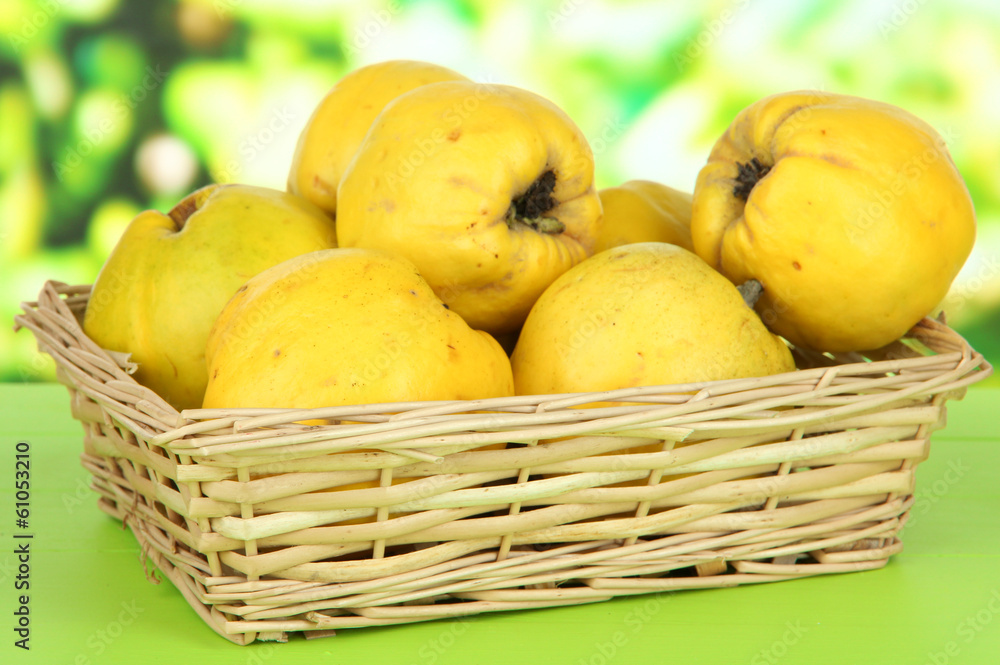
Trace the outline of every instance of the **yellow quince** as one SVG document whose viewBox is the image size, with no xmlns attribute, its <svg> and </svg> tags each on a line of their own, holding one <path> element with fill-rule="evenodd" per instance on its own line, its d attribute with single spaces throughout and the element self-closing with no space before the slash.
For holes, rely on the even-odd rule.
<svg viewBox="0 0 1000 665">
<path fill-rule="evenodd" d="M 642 242 L 667 242 L 693 251 L 690 228 L 692 195 L 657 182 L 646 180 L 630 180 L 618 186 L 605 188 L 598 192 L 603 210 L 603 216 L 598 226 L 595 254 L 617 246 Z"/>
<path fill-rule="evenodd" d="M 261 407 L 302 408 L 378 403 L 489 398 L 513 395 L 513 383 L 509 360 L 500 345 L 485 332 L 473 330 L 437 298 L 409 260 L 380 251 L 363 249 L 334 249 L 305 254 L 268 269 L 248 281 L 224 308 L 211 331 L 206 347 L 209 379 L 204 401 L 205 408 Z M 329 486 L 318 491 L 338 492 L 379 487 L 378 479 Z M 337 521 L 343 525 L 372 521 L 364 517 Z M 415 479 L 393 477 L 393 486 Z M 482 447 L 490 450 L 504 447 L 502 443 Z M 324 424 L 314 419 L 302 424 Z"/>
<path fill-rule="evenodd" d="M 876 349 L 899 338 L 940 303 L 973 247 L 976 223 L 972 201 L 941 137 L 931 126 L 896 106 L 856 97 L 808 90 L 771 95 L 742 110 L 716 144 L 698 177 L 694 193 L 691 229 L 696 252 L 736 284 L 755 278 L 765 287 L 756 309 L 770 328 L 797 345 L 830 352 Z"/>
<path fill-rule="evenodd" d="M 488 334 L 472 329 L 437 297 L 408 260 L 382 251 L 354 248 L 312 252 L 274 266 L 247 281 L 222 310 L 209 335 L 206 348 L 209 378 L 204 400 L 205 408 L 258 407 L 299 408 L 393 402 L 486 398 L 512 395 L 513 385 L 509 360 L 500 345 Z"/>
<path fill-rule="evenodd" d="M 594 157 L 582 132 L 560 108 L 536 94 L 515 87 L 458 81 L 424 85 L 396 98 L 379 115 L 345 173 L 338 191 L 338 243 L 344 247 L 370 247 L 394 252 L 411 260 L 441 299 L 474 327 L 496 334 L 517 330 L 538 296 L 554 279 L 592 253 L 601 206 L 594 185 Z"/>
<path fill-rule="evenodd" d="M 134 377 L 179 410 L 201 406 L 208 378 L 205 359 L 205 344 L 212 325 L 228 300 L 247 279 L 267 268 L 304 253 L 336 246 L 334 221 L 306 200 L 281 191 L 245 185 L 209 185 L 188 195 L 166 214 L 155 210 L 142 212 L 130 223 L 101 270 L 92 289 L 83 324 L 85 332 L 102 348 L 129 354 L 138 367 Z"/>
<path fill-rule="evenodd" d="M 762 376 L 795 370 L 791 354 L 785 342 L 768 331 L 735 286 L 692 252 L 668 243 L 636 243 L 606 250 L 582 262 L 558 278 L 537 301 L 525 323 L 511 359 L 517 395 L 605 391 L 647 385 L 677 384 Z"/>
</svg>

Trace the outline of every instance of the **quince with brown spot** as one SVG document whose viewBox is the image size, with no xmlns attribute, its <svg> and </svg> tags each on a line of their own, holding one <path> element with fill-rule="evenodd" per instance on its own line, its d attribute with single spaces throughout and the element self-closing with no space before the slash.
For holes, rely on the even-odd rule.
<svg viewBox="0 0 1000 665">
<path fill-rule="evenodd" d="M 816 91 L 799 91 L 768 96 L 742 110 L 716 144 L 698 177 L 694 193 L 691 225 L 694 248 L 702 258 L 737 284 L 756 278 L 765 288 L 756 308 L 767 325 L 796 345 L 822 351 L 840 352 L 876 349 L 896 340 L 940 304 L 973 247 L 976 225 L 972 199 L 941 137 L 931 126 L 901 108 L 869 99 Z"/>
<path fill-rule="evenodd" d="M 557 277 L 593 253 L 601 205 L 594 186 L 594 159 L 583 133 L 561 109 L 543 97 L 516 87 L 457 81 L 428 84 L 395 98 L 379 115 L 346 172 L 338 190 L 338 241 L 342 247 L 368 247 L 391 251 L 411 260 L 441 299 L 474 327 L 497 335 L 518 329 L 541 292 Z"/>
</svg>

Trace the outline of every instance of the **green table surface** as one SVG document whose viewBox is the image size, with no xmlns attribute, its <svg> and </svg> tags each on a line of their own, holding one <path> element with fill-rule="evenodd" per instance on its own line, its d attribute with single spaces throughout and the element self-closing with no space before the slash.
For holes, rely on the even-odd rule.
<svg viewBox="0 0 1000 665">
<path fill-rule="evenodd" d="M 70 416 L 67 392 L 60 385 L 0 384 L 0 498 L 0 602 L 2 606 L 0 663 L 90 664 L 107 663 L 281 664 L 310 663 L 463 664 L 525 662 L 529 663 L 599 665 L 611 663 L 887 664 L 1000 664 L 1000 388 L 972 388 L 963 400 L 948 403 L 948 426 L 934 434 L 930 457 L 917 470 L 917 498 L 902 536 L 904 549 L 883 569 L 740 587 L 623 598 L 591 605 L 493 614 L 466 619 L 339 631 L 336 636 L 236 647 L 206 627 L 170 582 L 148 583 L 133 535 L 99 510 L 79 458 L 83 430 Z M 28 532 L 16 527 L 14 474 L 16 443 L 30 443 L 30 520 Z M 30 591 L 16 590 L 19 564 L 15 534 L 30 532 Z M 29 594 L 30 650 L 15 647 L 18 595 Z"/>
</svg>

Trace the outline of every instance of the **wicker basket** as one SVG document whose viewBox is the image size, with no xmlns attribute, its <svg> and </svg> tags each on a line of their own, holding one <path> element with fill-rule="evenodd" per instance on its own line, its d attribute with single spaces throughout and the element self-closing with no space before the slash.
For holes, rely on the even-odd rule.
<svg viewBox="0 0 1000 665">
<path fill-rule="evenodd" d="M 90 471 L 101 509 L 130 526 L 144 554 L 172 581 L 208 625 L 234 643 L 287 639 L 289 633 L 392 624 L 487 612 L 597 602 L 619 596 L 679 589 L 721 587 L 879 568 L 902 547 L 898 536 L 913 501 L 914 469 L 928 454 L 930 433 L 945 423 L 945 401 L 962 397 L 967 386 L 989 375 L 992 367 L 947 325 L 926 318 L 903 339 L 873 354 L 840 356 L 795 352 L 799 370 L 777 376 L 585 394 L 309 409 L 176 410 L 130 377 L 127 358 L 102 351 L 79 327 L 90 289 L 50 282 L 15 321 L 35 334 L 41 350 L 54 356 L 59 379 L 69 388 L 73 415 L 84 425 L 83 465 Z M 620 406 L 580 409 L 595 401 L 616 401 Z M 332 424 L 310 427 L 296 423 L 317 417 Z"/>
</svg>

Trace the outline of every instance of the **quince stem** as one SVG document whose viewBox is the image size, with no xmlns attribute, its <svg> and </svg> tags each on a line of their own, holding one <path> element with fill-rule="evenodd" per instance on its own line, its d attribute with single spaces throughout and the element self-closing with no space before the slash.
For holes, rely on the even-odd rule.
<svg viewBox="0 0 1000 665">
<path fill-rule="evenodd" d="M 748 307 L 753 309 L 763 292 L 763 286 L 759 280 L 751 279 L 736 287 Z"/>
<path fill-rule="evenodd" d="M 217 183 L 213 183 L 205 186 L 191 193 L 179 202 L 167 213 L 169 218 L 174 222 L 176 232 L 180 232 L 184 227 L 189 218 L 202 207 L 215 190 L 225 186 Z"/>
<path fill-rule="evenodd" d="M 507 221 L 508 225 L 512 230 L 518 224 L 523 224 L 540 233 L 553 234 L 557 234 L 562 233 L 565 229 L 565 224 L 555 218 L 549 217 L 528 218 L 530 219 L 519 218 L 515 215 L 508 214 Z"/>
</svg>

